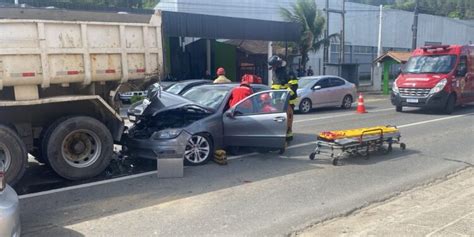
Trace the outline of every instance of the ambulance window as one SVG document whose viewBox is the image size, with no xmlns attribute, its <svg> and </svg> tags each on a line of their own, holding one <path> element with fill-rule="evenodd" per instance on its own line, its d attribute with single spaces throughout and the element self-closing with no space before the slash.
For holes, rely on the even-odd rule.
<svg viewBox="0 0 474 237">
<path fill-rule="evenodd" d="M 457 69 L 458 73 L 457 71 L 458 76 L 465 76 L 465 75 L 467 72 L 467 56 L 464 55 L 460 57 L 460 61 Z"/>
<path fill-rule="evenodd" d="M 460 60 L 459 67 L 466 67 L 467 65 L 467 56 L 464 55 L 460 57 Z"/>
</svg>

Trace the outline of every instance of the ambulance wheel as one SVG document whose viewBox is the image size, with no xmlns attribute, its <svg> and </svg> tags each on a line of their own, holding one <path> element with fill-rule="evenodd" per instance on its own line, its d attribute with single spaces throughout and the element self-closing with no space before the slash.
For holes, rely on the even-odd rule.
<svg viewBox="0 0 474 237">
<path fill-rule="evenodd" d="M 396 112 L 402 112 L 403 110 L 403 106 L 396 106 Z"/>
<path fill-rule="evenodd" d="M 444 108 L 443 112 L 446 114 L 452 114 L 454 112 L 456 101 L 456 97 L 452 94 L 451 94 L 448 99 Z"/>
<path fill-rule="evenodd" d="M 400 143 L 400 147 L 402 150 L 406 150 L 406 144 L 404 143 Z"/>
</svg>

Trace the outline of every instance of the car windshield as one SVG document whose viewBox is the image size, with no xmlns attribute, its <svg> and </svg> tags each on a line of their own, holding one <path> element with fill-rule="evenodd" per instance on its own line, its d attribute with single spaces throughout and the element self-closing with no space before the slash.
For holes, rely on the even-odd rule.
<svg viewBox="0 0 474 237">
<path fill-rule="evenodd" d="M 220 88 L 212 87 L 194 87 L 182 95 L 186 98 L 202 106 L 216 110 L 218 109 L 218 108 L 221 104 L 226 96 L 229 92 L 229 89 L 224 87 Z"/>
<path fill-rule="evenodd" d="M 298 88 L 301 88 L 299 89 L 307 87 L 308 85 L 314 83 L 315 81 L 315 79 L 300 79 L 298 82 Z"/>
<path fill-rule="evenodd" d="M 184 89 L 185 85 L 185 83 L 177 83 L 171 86 L 164 90 L 170 93 L 177 94 L 178 94 Z"/>
<path fill-rule="evenodd" d="M 405 66 L 404 73 L 436 73 L 443 74 L 448 73 L 453 70 L 455 65 L 456 59 L 456 55 L 432 55 L 428 56 L 417 56 L 411 57 Z"/>
</svg>

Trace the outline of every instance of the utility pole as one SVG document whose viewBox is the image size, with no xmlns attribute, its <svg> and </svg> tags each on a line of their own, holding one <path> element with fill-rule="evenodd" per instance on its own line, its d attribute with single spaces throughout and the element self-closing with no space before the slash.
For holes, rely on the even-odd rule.
<svg viewBox="0 0 474 237">
<path fill-rule="evenodd" d="M 414 20 L 412 28 L 413 37 L 412 38 L 412 50 L 416 49 L 417 45 L 417 40 L 418 28 L 418 24 L 419 6 L 419 0 L 416 0 L 414 12 Z"/>
<path fill-rule="evenodd" d="M 345 25 L 345 4 L 346 0 L 342 0 L 342 14 L 341 12 L 342 20 L 342 24 L 340 48 L 340 64 L 346 63 L 345 62 Z"/>
<path fill-rule="evenodd" d="M 326 67 L 329 61 L 329 44 L 326 42 L 324 42 L 323 68 L 323 75 L 326 75 Z M 325 7 L 326 15 L 326 28 L 324 31 L 324 40 L 327 40 L 329 36 L 329 0 L 326 0 L 326 9 Z"/>
<path fill-rule="evenodd" d="M 379 21 L 378 38 L 378 46 L 377 57 L 380 57 L 383 53 L 382 37 L 383 17 L 383 5 L 380 5 Z"/>
</svg>

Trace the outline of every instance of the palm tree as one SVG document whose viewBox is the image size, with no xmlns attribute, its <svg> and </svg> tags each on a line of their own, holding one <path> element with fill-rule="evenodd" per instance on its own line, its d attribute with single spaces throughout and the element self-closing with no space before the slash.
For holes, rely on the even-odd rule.
<svg viewBox="0 0 474 237">
<path fill-rule="evenodd" d="M 280 13 L 283 18 L 288 21 L 300 24 L 302 28 L 301 36 L 298 42 L 296 42 L 297 46 L 302 57 L 302 61 L 301 61 L 303 69 L 306 69 L 306 65 L 309 60 L 308 55 L 310 51 L 317 52 L 323 45 L 328 44 L 332 38 L 338 38 L 340 34 L 333 34 L 328 36 L 328 38 L 323 38 L 324 27 L 326 21 L 321 11 L 317 7 L 315 0 L 296 0 L 296 3 L 291 5 L 290 9 L 280 8 Z"/>
</svg>

